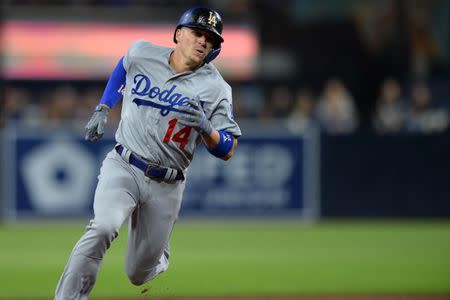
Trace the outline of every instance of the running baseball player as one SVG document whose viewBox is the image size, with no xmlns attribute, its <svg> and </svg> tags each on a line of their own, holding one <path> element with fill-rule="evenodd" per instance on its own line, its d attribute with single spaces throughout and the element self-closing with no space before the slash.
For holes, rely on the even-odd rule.
<svg viewBox="0 0 450 300">
<path fill-rule="evenodd" d="M 227 160 L 232 156 L 237 145 L 237 139 L 241 134 L 240 128 L 233 118 L 231 89 L 211 62 L 220 53 L 222 41 L 222 19 L 216 11 L 208 8 L 195 7 L 187 10 L 180 18 L 174 33 L 175 48 L 161 47 L 142 40 L 133 43 L 114 69 L 107 84 L 102 98 L 86 127 L 86 140 L 95 141 L 102 137 L 109 110 L 122 98 L 121 120 L 115 136 L 117 144 L 107 155 L 101 168 L 93 206 L 95 216 L 88 225 L 85 232 L 74 248 L 56 288 L 55 300 L 87 299 L 94 285 L 104 254 L 118 234 L 120 226 L 129 218 L 128 242 L 126 254 L 126 271 L 130 281 L 135 285 L 142 285 L 166 270 L 169 264 L 169 239 L 180 209 L 185 183 L 186 171 L 193 158 L 196 147 L 203 142 L 210 153 L 220 159 Z"/>
</svg>

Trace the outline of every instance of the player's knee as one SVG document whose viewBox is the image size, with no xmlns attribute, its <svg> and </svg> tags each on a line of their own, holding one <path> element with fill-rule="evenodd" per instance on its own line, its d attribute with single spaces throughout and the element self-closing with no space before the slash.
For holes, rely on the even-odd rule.
<svg viewBox="0 0 450 300">
<path fill-rule="evenodd" d="M 126 265 L 126 271 L 129 279 L 131 283 L 138 286 L 141 285 L 155 277 L 153 274 L 155 273 L 160 262 L 160 254 L 155 252 L 155 255 L 146 255 L 145 260 L 135 261 L 127 260 Z"/>
<path fill-rule="evenodd" d="M 130 281 L 133 285 L 140 286 L 147 282 L 146 277 L 144 274 L 140 273 L 131 273 L 133 274 L 128 274 L 128 277 Z"/>
</svg>

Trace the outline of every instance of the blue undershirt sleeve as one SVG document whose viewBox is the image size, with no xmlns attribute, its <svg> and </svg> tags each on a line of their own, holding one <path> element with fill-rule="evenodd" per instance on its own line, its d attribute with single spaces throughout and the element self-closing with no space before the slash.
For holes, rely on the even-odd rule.
<svg viewBox="0 0 450 300">
<path fill-rule="evenodd" d="M 102 97 L 100 101 L 101 104 L 104 104 L 111 108 L 114 107 L 117 102 L 121 99 L 122 95 L 121 90 L 124 88 L 126 80 L 126 71 L 123 65 L 123 56 L 119 61 L 117 65 L 111 74 L 106 86 Z"/>
</svg>

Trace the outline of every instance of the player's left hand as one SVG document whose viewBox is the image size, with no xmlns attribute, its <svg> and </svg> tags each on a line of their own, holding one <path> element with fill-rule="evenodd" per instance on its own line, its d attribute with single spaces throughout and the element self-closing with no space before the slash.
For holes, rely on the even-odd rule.
<svg viewBox="0 0 450 300">
<path fill-rule="evenodd" d="M 211 134 L 212 130 L 213 130 L 212 126 L 210 122 L 207 118 L 204 112 L 199 103 L 199 99 L 197 96 L 196 100 L 186 100 L 190 104 L 187 106 L 182 106 L 178 108 L 182 113 L 179 118 L 179 122 L 184 125 L 192 127 L 202 134 L 207 134 L 207 135 Z"/>
<path fill-rule="evenodd" d="M 104 133 L 104 128 L 107 122 L 107 118 L 109 111 L 110 110 L 105 107 L 101 106 L 95 111 L 86 126 L 85 129 L 86 132 L 85 139 L 93 142 L 96 141 L 102 137 Z"/>
</svg>

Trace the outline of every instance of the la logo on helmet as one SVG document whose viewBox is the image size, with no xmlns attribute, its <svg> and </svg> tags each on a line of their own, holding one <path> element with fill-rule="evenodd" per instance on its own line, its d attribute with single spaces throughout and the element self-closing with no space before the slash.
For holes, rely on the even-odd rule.
<svg viewBox="0 0 450 300">
<path fill-rule="evenodd" d="M 217 21 L 216 16 L 213 14 L 214 13 L 210 11 L 209 14 L 208 23 L 214 26 L 215 27 L 217 23 Z"/>
</svg>

